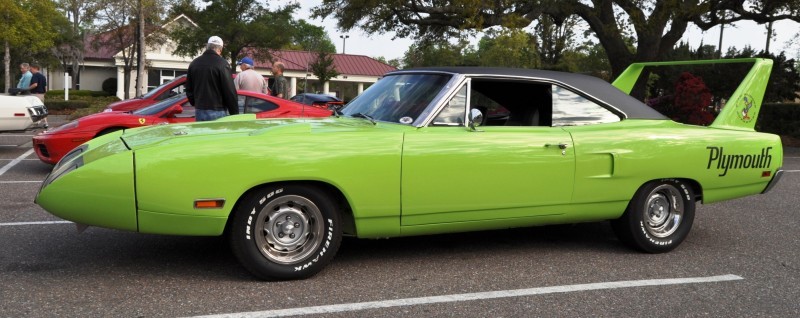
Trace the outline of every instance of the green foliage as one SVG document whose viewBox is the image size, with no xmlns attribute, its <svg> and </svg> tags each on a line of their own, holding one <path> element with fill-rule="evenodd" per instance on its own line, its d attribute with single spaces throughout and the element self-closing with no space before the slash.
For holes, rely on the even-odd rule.
<svg viewBox="0 0 800 318">
<path fill-rule="evenodd" d="M 70 90 L 70 101 L 63 101 L 63 91 L 48 91 L 45 100 L 45 104 L 50 112 L 54 114 L 68 114 L 70 119 L 74 119 L 95 113 L 102 112 L 108 104 L 120 100 L 115 96 L 109 96 L 104 92 L 80 90 Z"/>
<path fill-rule="evenodd" d="M 53 27 L 54 22 L 60 19 L 64 19 L 62 15 L 56 11 L 55 3 L 51 0 L 0 0 L 0 16 L 4 22 L 2 27 L 0 27 L 0 39 L 12 46 L 22 46 L 32 52 L 36 52 L 46 50 L 53 46 L 53 41 L 57 35 Z"/>
<path fill-rule="evenodd" d="M 374 59 L 380 62 L 394 67 L 398 69 L 402 68 L 402 61 L 399 59 L 386 60 L 386 58 L 382 56 L 377 56 L 379 57 L 374 57 Z"/>
<path fill-rule="evenodd" d="M 71 99 L 75 97 L 102 97 L 113 96 L 113 93 L 109 93 L 104 91 L 78 90 L 69 90 L 69 95 Z M 63 100 L 64 90 L 51 90 L 44 93 L 47 99 L 55 98 L 59 98 Z"/>
<path fill-rule="evenodd" d="M 467 50 L 468 44 L 466 41 L 462 41 L 457 44 L 453 44 L 448 42 L 435 43 L 431 44 L 427 43 L 417 43 L 410 46 L 403 56 L 403 63 L 406 68 L 434 66 L 448 66 L 469 65 L 468 60 L 465 56 L 468 52 Z"/>
<path fill-rule="evenodd" d="M 756 130 L 780 135 L 789 136 L 796 138 L 800 138 L 800 103 L 764 103 L 759 113 L 758 121 L 756 125 Z"/>
<path fill-rule="evenodd" d="M 235 68 L 235 62 L 243 56 L 248 55 L 259 61 L 272 60 L 270 50 L 278 49 L 290 44 L 295 37 L 295 28 L 292 16 L 299 4 L 293 3 L 272 11 L 264 7 L 259 0 L 210 0 L 205 8 L 199 9 L 195 7 L 195 12 L 185 12 L 198 26 L 177 27 L 170 34 L 176 43 L 176 49 L 173 53 L 183 56 L 194 57 L 203 50 L 209 37 L 215 35 L 223 38 L 224 46 L 222 56 L 231 62 L 231 66 Z M 185 7 L 191 10 L 191 5 Z"/>
<path fill-rule="evenodd" d="M 335 69 L 333 57 L 330 53 L 324 52 L 317 52 L 317 59 L 309 65 L 310 70 L 314 75 L 318 77 L 320 83 L 324 83 L 337 76 L 341 74 Z"/>
<path fill-rule="evenodd" d="M 537 45 L 535 37 L 519 29 L 502 29 L 495 37 L 484 36 L 478 44 L 477 54 L 479 58 L 480 65 L 487 66 L 529 68 L 540 68 L 541 64 L 537 50 Z"/>
<path fill-rule="evenodd" d="M 117 90 L 117 84 L 118 86 L 117 79 L 115 78 L 108 78 L 102 82 L 102 90 L 110 96 L 115 94 Z"/>
<path fill-rule="evenodd" d="M 332 53 L 336 53 L 336 49 L 335 45 L 331 40 L 324 28 L 307 23 L 306 21 L 302 19 L 292 23 L 295 29 L 295 32 L 291 42 L 282 48 L 286 49 Z"/>
<path fill-rule="evenodd" d="M 49 111 L 58 111 L 68 109 L 72 110 L 89 107 L 90 103 L 85 100 L 78 100 L 62 101 L 57 100 L 53 101 L 46 101 L 45 104 Z"/>
</svg>

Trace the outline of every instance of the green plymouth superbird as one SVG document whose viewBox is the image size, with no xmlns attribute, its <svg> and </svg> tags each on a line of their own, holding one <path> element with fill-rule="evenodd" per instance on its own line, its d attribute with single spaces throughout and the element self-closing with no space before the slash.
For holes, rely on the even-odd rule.
<svg viewBox="0 0 800 318">
<path fill-rule="evenodd" d="M 147 233 L 210 236 L 228 235 L 233 252 L 245 268 L 261 279 L 294 279 L 310 277 L 321 270 L 336 254 L 343 235 L 378 238 L 610 220 L 615 233 L 623 243 L 650 254 L 671 251 L 687 237 L 693 222 L 696 202 L 710 203 L 766 192 L 781 177 L 782 146 L 778 136 L 753 131 L 773 61 L 763 59 L 725 60 L 634 64 L 612 84 L 585 75 L 535 70 L 460 67 L 402 70 L 389 73 L 346 106 L 341 113 L 328 118 L 255 120 L 252 115 L 231 116 L 212 122 L 166 125 L 126 130 L 96 138 L 63 157 L 43 183 L 35 202 L 52 214 L 79 224 Z M 678 124 L 628 95 L 645 66 L 710 63 L 752 63 L 753 67 L 709 127 Z"/>
</svg>

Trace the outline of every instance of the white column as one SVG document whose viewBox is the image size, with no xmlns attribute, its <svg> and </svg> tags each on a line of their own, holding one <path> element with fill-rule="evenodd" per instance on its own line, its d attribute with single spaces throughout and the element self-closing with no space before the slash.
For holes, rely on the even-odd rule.
<svg viewBox="0 0 800 318">
<path fill-rule="evenodd" d="M 329 94 L 329 85 L 330 81 L 326 81 L 323 85 L 323 94 Z"/>
<path fill-rule="evenodd" d="M 295 77 L 291 77 L 289 78 L 290 82 L 289 93 L 290 96 L 286 96 L 285 98 L 290 98 L 296 95 L 297 93 L 297 78 Z"/>
<path fill-rule="evenodd" d="M 124 71 L 122 67 L 117 67 L 117 91 L 116 96 L 121 99 L 124 99 L 124 90 L 126 89 L 124 86 Z"/>
<path fill-rule="evenodd" d="M 359 95 L 363 92 L 364 88 L 364 84 L 362 83 L 358 83 L 357 86 L 357 95 Z"/>
</svg>

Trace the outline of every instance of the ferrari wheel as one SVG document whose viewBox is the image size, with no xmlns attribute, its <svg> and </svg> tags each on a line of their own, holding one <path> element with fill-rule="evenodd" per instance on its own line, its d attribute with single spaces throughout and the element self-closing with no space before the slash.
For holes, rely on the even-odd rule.
<svg viewBox="0 0 800 318">
<path fill-rule="evenodd" d="M 341 229 L 338 212 L 330 199 L 324 192 L 314 188 L 295 185 L 268 187 L 251 193 L 241 201 L 233 218 L 230 240 L 233 252 L 242 265 L 256 276 L 266 280 L 300 279 L 310 277 L 323 269 L 336 253 L 341 241 Z"/>
<path fill-rule="evenodd" d="M 694 195 L 691 187 L 681 181 L 672 179 L 663 179 L 645 184 L 638 190 L 629 204 L 627 209 L 621 218 L 612 221 L 612 227 L 616 235 L 623 243 L 640 250 L 651 253 L 660 253 L 667 252 L 677 247 L 688 235 L 693 223 L 695 207 Z"/>
</svg>

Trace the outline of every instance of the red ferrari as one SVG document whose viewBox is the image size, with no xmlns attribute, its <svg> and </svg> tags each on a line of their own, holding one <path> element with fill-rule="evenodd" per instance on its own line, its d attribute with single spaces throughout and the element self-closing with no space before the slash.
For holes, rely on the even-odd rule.
<svg viewBox="0 0 800 318">
<path fill-rule="evenodd" d="M 130 112 L 115 111 L 111 112 L 104 112 L 85 116 L 48 131 L 43 132 L 33 137 L 33 146 L 40 160 L 46 163 L 55 164 L 68 152 L 83 143 L 98 136 L 119 130 L 150 125 L 190 122 L 195 121 L 195 109 L 189 104 L 186 95 L 182 94 L 164 100 L 153 105 Z M 250 91 L 238 91 L 239 113 L 255 113 L 257 118 L 326 117 L 332 115 L 330 111 Z"/>
</svg>

